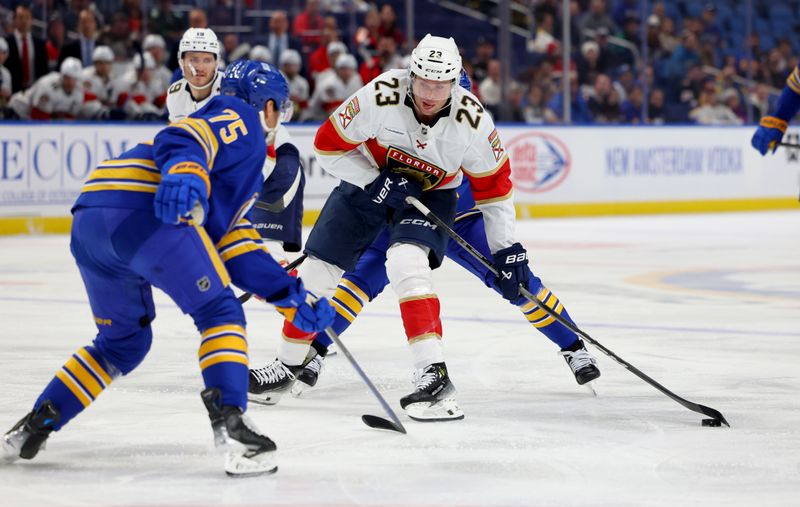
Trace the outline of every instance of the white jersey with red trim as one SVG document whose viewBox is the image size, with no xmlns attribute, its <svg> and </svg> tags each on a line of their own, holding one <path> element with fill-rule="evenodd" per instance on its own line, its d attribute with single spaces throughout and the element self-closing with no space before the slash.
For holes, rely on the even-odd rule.
<svg viewBox="0 0 800 507">
<path fill-rule="evenodd" d="M 11 98 L 9 105 L 22 119 L 32 119 L 37 120 L 41 119 L 64 118 L 73 119 L 77 117 L 84 99 L 83 87 L 79 81 L 70 93 L 64 91 L 62 76 L 57 72 L 52 72 L 37 80 L 28 90 L 17 92 Z"/>
<path fill-rule="evenodd" d="M 515 215 L 509 160 L 492 119 L 475 96 L 457 85 L 453 90 L 451 105 L 441 112 L 433 127 L 417 122 L 409 95 L 409 72 L 403 68 L 385 72 L 362 88 L 338 107 L 320 128 L 315 139 L 315 155 L 322 168 L 334 176 L 363 188 L 377 177 L 381 169 L 387 167 L 409 175 L 421 182 L 425 191 L 457 188 L 465 175 L 469 179 L 476 203 L 484 214 L 490 249 L 494 252 L 513 244 Z"/>
<path fill-rule="evenodd" d="M 193 98 L 188 81 L 184 78 L 180 79 L 170 86 L 167 93 L 166 102 L 170 122 L 176 122 L 188 116 L 203 107 L 214 96 L 219 95 L 223 72 L 218 70 L 211 86 L 211 92 L 207 98 L 198 101 Z"/>
</svg>

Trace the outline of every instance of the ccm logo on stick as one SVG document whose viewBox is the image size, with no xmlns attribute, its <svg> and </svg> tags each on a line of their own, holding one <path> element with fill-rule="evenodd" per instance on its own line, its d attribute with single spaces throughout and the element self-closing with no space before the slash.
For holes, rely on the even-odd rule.
<svg viewBox="0 0 800 507">
<path fill-rule="evenodd" d="M 420 219 L 404 219 L 400 221 L 400 225 L 418 225 L 431 228 L 433 231 L 438 227 L 434 224 L 433 224 L 426 220 Z"/>
</svg>

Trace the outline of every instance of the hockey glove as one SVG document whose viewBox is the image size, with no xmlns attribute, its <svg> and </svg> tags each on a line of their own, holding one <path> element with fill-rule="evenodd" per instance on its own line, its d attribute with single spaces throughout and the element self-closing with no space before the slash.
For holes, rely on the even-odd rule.
<svg viewBox="0 0 800 507">
<path fill-rule="evenodd" d="M 520 299 L 519 288 L 521 283 L 527 289 L 529 280 L 528 258 L 527 253 L 520 243 L 516 243 L 511 246 L 497 251 L 494 255 L 494 264 L 499 275 L 495 279 L 495 283 L 500 290 L 504 298 L 512 302 L 516 302 Z"/>
<path fill-rule="evenodd" d="M 270 301 L 282 315 L 296 327 L 302 331 L 310 333 L 322 331 L 332 325 L 336 312 L 326 298 L 319 298 L 305 290 L 300 279 L 295 279 L 296 284 L 289 287 L 289 294 L 282 299 Z"/>
<path fill-rule="evenodd" d="M 760 124 L 753 136 L 751 140 L 752 146 L 763 155 L 770 151 L 774 153 L 784 134 L 787 128 L 787 122 L 779 118 L 772 116 L 765 116 L 760 119 Z"/>
<path fill-rule="evenodd" d="M 193 218 L 199 225 L 203 226 L 208 210 L 208 198 L 210 191 L 210 184 L 205 170 L 198 164 L 187 162 L 175 165 L 169 173 L 163 176 L 155 194 L 154 205 L 155 216 L 165 223 L 170 224 L 178 224 L 182 218 Z"/>
<path fill-rule="evenodd" d="M 405 175 L 394 172 L 388 169 L 384 169 L 376 179 L 365 188 L 374 203 L 380 204 L 393 209 L 399 209 L 404 206 L 406 197 L 411 196 L 417 198 L 421 197 L 422 188 L 420 184 L 410 179 Z"/>
</svg>

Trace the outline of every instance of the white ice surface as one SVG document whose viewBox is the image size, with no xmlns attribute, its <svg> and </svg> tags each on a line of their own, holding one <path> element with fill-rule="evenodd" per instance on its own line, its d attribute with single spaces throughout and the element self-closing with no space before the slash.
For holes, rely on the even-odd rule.
<svg viewBox="0 0 800 507">
<path fill-rule="evenodd" d="M 49 441 L 48 448 L 34 460 L 0 467 L 0 506 L 81 506 L 349 505 L 443 507 L 480 506 L 797 506 L 800 498 L 800 212 L 548 220 L 521 222 L 517 234 L 531 253 L 534 269 L 561 299 L 580 326 L 594 338 L 681 396 L 722 410 L 733 428 L 701 428 L 700 416 L 681 407 L 597 351 L 602 374 L 595 399 L 578 387 L 555 346 L 534 330 L 516 310 L 450 262 L 434 275 L 442 303 L 446 359 L 467 419 L 459 422 L 417 424 L 400 414 L 410 433 L 406 436 L 370 429 L 359 421 L 361 413 L 384 414 L 341 355 L 329 359 L 318 388 L 300 399 L 286 398 L 275 407 L 251 406 L 249 414 L 279 444 L 279 471 L 273 476 L 232 480 L 223 474 L 221 457 L 213 453 L 211 432 L 198 394 L 202 387 L 196 357 L 198 339 L 190 320 L 159 292 L 152 351 L 136 372 L 115 382 L 99 400 Z M 70 256 L 67 237 L 0 237 L 0 427 L 4 432 L 29 410 L 33 400 L 68 356 L 93 338 L 95 331 L 79 276 Z M 388 289 L 342 338 L 399 414 L 398 398 L 410 391 L 410 363 L 395 296 Z M 252 363 L 260 365 L 274 357 L 281 320 L 267 305 L 247 303 Z"/>
</svg>

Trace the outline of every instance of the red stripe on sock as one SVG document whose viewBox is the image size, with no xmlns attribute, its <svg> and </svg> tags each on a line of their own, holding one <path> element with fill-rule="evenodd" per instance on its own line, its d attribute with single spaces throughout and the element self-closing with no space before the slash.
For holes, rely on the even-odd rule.
<svg viewBox="0 0 800 507">
<path fill-rule="evenodd" d="M 438 299 L 435 295 L 419 299 L 412 299 L 400 302 L 400 308 L 401 314 L 406 333 L 409 341 L 423 335 L 434 333 L 441 337 L 442 333 L 442 324 L 440 318 L 440 304 Z"/>
<path fill-rule="evenodd" d="M 285 320 L 283 328 L 283 335 L 292 340 L 305 341 L 311 342 L 315 337 L 317 333 L 308 333 L 297 328 L 290 322 Z"/>
</svg>

